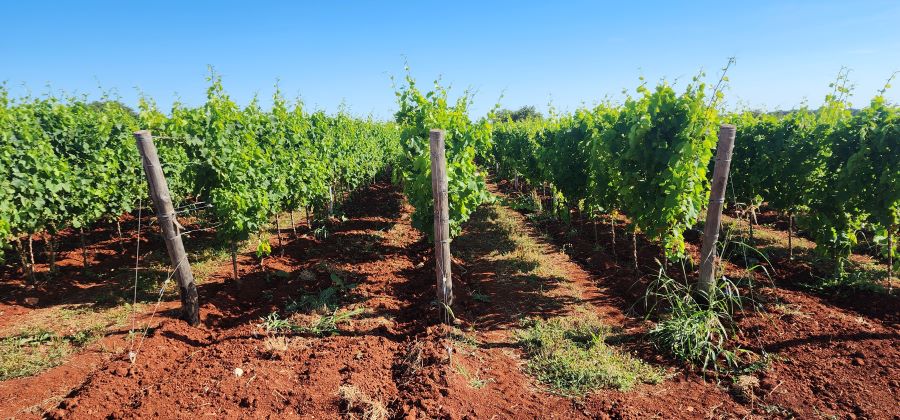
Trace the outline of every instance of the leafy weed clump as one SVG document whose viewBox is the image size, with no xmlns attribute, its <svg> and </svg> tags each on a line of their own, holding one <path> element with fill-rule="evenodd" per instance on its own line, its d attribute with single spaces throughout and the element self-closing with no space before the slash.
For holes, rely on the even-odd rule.
<svg viewBox="0 0 900 420">
<path fill-rule="evenodd" d="M 280 334 L 291 333 L 311 334 L 318 336 L 329 336 L 339 333 L 339 325 L 347 323 L 359 315 L 365 313 L 366 307 L 342 311 L 338 309 L 323 315 L 316 316 L 315 319 L 308 322 L 300 322 L 306 325 L 299 325 L 291 321 L 291 319 L 282 318 L 277 312 L 272 312 L 267 316 L 260 319 L 259 328 L 264 331 L 266 336 L 276 336 Z"/>
<path fill-rule="evenodd" d="M 828 296 L 850 296 L 862 293 L 883 294 L 888 294 L 888 289 L 878 283 L 884 272 L 873 270 L 868 271 L 861 269 L 858 271 L 850 271 L 835 275 L 823 277 L 814 276 L 813 281 L 800 284 L 802 287 L 812 292 Z"/>
<path fill-rule="evenodd" d="M 725 276 L 717 280 L 716 287 L 711 295 L 696 291 L 687 285 L 669 278 L 661 267 L 658 278 L 649 286 L 645 295 L 645 301 L 649 309 L 661 309 L 664 313 L 663 318 L 649 331 L 649 337 L 657 348 L 676 358 L 705 369 L 719 370 L 724 367 L 739 368 L 741 354 L 750 352 L 743 349 L 729 347 L 727 340 L 732 334 L 734 322 L 734 312 L 743 309 L 743 298 L 737 286 Z"/>
<path fill-rule="evenodd" d="M 342 311 L 336 310 L 329 314 L 320 316 L 308 326 L 301 326 L 295 327 L 296 331 L 303 333 L 311 334 L 319 336 L 328 336 L 337 334 L 339 331 L 338 326 L 351 320 L 355 317 L 365 312 L 365 308 L 358 308 L 350 310 Z"/>
<path fill-rule="evenodd" d="M 348 282 L 336 273 L 331 273 L 330 278 L 332 285 L 315 293 L 305 294 L 301 296 L 299 300 L 290 302 L 286 307 L 286 312 L 310 312 L 325 313 L 334 312 L 338 306 L 338 301 L 340 297 L 344 296 L 357 286 L 357 284 Z"/>
</svg>

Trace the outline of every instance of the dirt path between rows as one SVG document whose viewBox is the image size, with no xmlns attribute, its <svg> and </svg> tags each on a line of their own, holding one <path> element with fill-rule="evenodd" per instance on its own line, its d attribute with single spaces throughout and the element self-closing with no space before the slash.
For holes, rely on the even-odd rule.
<svg viewBox="0 0 900 420">
<path fill-rule="evenodd" d="M 736 402 L 724 387 L 682 370 L 655 354 L 643 337 L 647 327 L 642 320 L 625 314 L 635 302 L 624 297 L 617 288 L 621 284 L 609 280 L 613 271 L 591 273 L 570 257 L 559 245 L 539 231 L 520 213 L 498 203 L 484 206 L 470 222 L 466 233 L 454 240 L 454 249 L 466 262 L 468 271 L 462 277 L 466 290 L 490 297 L 490 304 L 471 299 L 461 303 L 482 339 L 488 343 L 508 348 L 515 347 L 514 329 L 520 326 L 522 320 L 531 317 L 545 318 L 574 315 L 582 311 L 594 312 L 603 323 L 614 328 L 625 349 L 653 363 L 667 368 L 668 378 L 660 384 L 644 384 L 627 391 L 599 390 L 582 398 L 567 399 L 580 415 L 592 418 L 697 418 L 743 417 L 751 411 Z M 492 192 L 499 198 L 506 197 L 496 186 L 490 185 Z M 505 354 L 523 364 L 519 352 Z M 554 408 L 546 406 L 537 413 L 552 413 Z"/>
<path fill-rule="evenodd" d="M 657 397 L 672 403 L 661 411 L 667 417 L 695 416 L 732 417 L 777 418 L 853 418 L 898 419 L 900 403 L 900 296 L 864 289 L 819 293 L 804 285 L 826 280 L 817 277 L 815 260 L 811 258 L 788 260 L 787 233 L 772 226 L 756 226 L 757 247 L 769 257 L 768 277 L 760 269 L 753 272 L 755 286 L 744 311 L 737 313 L 738 333 L 730 339 L 732 343 L 765 358 L 739 372 L 708 378 L 707 383 L 697 383 L 689 376 L 679 375 L 660 386 L 645 387 L 647 392 L 629 392 L 619 399 L 624 407 L 638 406 L 649 415 L 657 405 L 652 400 Z M 639 261 L 644 280 L 638 282 L 632 266 L 630 237 L 621 220 L 612 226 L 607 220 L 586 222 L 577 219 L 570 224 L 546 217 L 528 218 L 528 225 L 541 233 L 558 249 L 562 249 L 597 281 L 604 299 L 598 306 L 610 304 L 626 310 L 639 300 L 648 280 L 658 271 L 659 246 L 639 238 Z M 733 280 L 748 276 L 743 262 L 725 261 L 725 275 Z M 699 259 L 700 236 L 689 239 L 687 247 L 695 262 Z M 696 278 L 696 270 L 682 274 L 679 267 L 669 268 L 671 278 Z M 587 401 L 615 398 L 616 393 L 601 392 Z M 501 189 L 518 198 L 510 183 L 501 181 Z M 651 361 L 655 351 L 644 352 L 639 345 L 634 348 Z M 795 237 L 795 256 L 801 252 Z M 709 391 L 720 387 L 728 393 Z M 610 232 L 615 227 L 618 240 Z"/>
<path fill-rule="evenodd" d="M 801 306 L 791 317 L 766 318 L 750 317 L 742 322 L 766 343 L 778 346 L 797 362 L 776 362 L 758 392 L 767 400 L 736 396 L 723 384 L 686 372 L 660 356 L 644 341 L 645 322 L 625 314 L 634 302 L 627 290 L 628 274 L 599 257 L 588 263 L 578 257 L 585 248 L 577 242 L 565 253 L 557 237 L 545 237 L 523 215 L 498 203 L 482 207 L 453 242 L 456 328 L 437 326 L 432 248 L 410 224 L 411 209 L 395 186 L 380 183 L 356 193 L 343 207 L 344 219 L 329 224 L 326 237 L 285 235 L 284 255 L 277 247 L 264 272 L 251 255 L 240 256 L 241 284 L 232 281 L 230 263 L 222 263 L 200 286 L 202 326 L 194 329 L 175 319 L 177 301 L 166 301 L 133 366 L 126 358 L 123 338 L 115 334 L 100 343 L 118 343 L 99 355 L 83 352 L 68 363 L 35 376 L 0 383 L 0 417 L 32 418 L 41 416 L 33 401 L 14 401 L 7 390 L 19 388 L 34 401 L 74 387 L 48 415 L 52 418 L 336 418 L 382 414 L 394 418 L 724 418 L 789 416 L 792 411 L 765 411 L 787 408 L 804 415 L 812 410 L 857 411 L 878 418 L 891 418 L 884 410 L 864 404 L 865 394 L 828 407 L 807 392 L 837 392 L 808 370 L 815 358 L 834 358 L 830 343 L 844 319 L 826 325 L 802 314 L 819 309 L 835 320 L 835 311 L 801 298 L 783 297 L 782 304 Z M 585 311 L 596 314 L 602 322 L 614 328 L 622 349 L 668 371 L 663 383 L 639 385 L 630 391 L 601 390 L 579 399 L 556 395 L 525 372 L 526 362 L 515 333 L 526 319 L 573 315 Z M 274 312 L 287 317 L 286 308 L 330 286 L 335 279 L 357 285 L 340 295 L 338 312 L 363 310 L 332 335 L 264 331 L 260 321 Z M 889 356 L 878 364 L 877 384 L 884 380 L 886 390 L 860 385 L 858 391 L 878 394 L 879 401 L 892 401 L 890 380 L 897 354 L 895 329 L 870 320 L 856 323 L 866 333 L 862 364 L 880 350 Z M 825 343 L 791 325 L 809 329 L 813 324 L 829 337 Z M 863 367 L 849 363 L 829 365 L 841 376 Z M 316 315 L 304 315 L 293 320 L 307 320 Z M 859 345 L 843 340 L 849 350 Z M 809 350 L 809 357 L 793 353 Z"/>
<path fill-rule="evenodd" d="M 586 310 L 595 312 L 611 326 L 627 323 L 619 302 L 596 287 L 596 280 L 548 242 L 537 238 L 518 213 L 498 205 L 484 207 L 454 242 L 457 328 L 452 332 L 435 323 L 439 313 L 433 303 L 433 271 L 431 248 L 409 224 L 411 209 L 393 186 L 379 184 L 351 198 L 344 209 L 346 220 L 330 226 L 328 236 L 321 241 L 305 234 L 287 241 L 284 255 L 268 260 L 268 275 L 255 269 L 252 257 L 241 257 L 242 284 L 231 281 L 227 263 L 200 287 L 203 327 L 194 329 L 174 319 L 176 302 L 164 302 L 161 323 L 149 333 L 133 366 L 122 353 L 101 364 L 48 415 L 59 418 L 228 417 L 336 418 L 380 406 L 394 418 L 511 418 L 638 417 L 645 413 L 673 413 L 654 396 L 698 387 L 698 380 L 678 380 L 625 393 L 604 392 L 581 400 L 554 395 L 524 372 L 522 352 L 513 333 L 525 318 L 563 316 Z M 358 286 L 341 299 L 341 310 L 365 308 L 365 314 L 340 327 L 340 334 L 323 337 L 306 334 L 266 334 L 259 325 L 261 318 L 284 309 L 303 295 L 326 287 L 332 274 Z M 689 398 L 721 398 L 721 390 L 700 384 L 704 391 Z M 33 384 L 53 379 L 64 366 L 26 380 Z M 348 397 L 347 389 L 355 390 L 357 397 Z"/>
<path fill-rule="evenodd" d="M 269 276 L 258 271 L 244 276 L 240 285 L 230 281 L 227 264 L 200 288 L 203 327 L 195 329 L 169 317 L 151 331 L 134 365 L 120 357 L 95 372 L 51 413 L 53 417 L 75 418 L 188 417 L 204 416 L 260 418 L 265 417 L 335 418 L 354 410 L 356 402 L 338 394 L 351 386 L 368 400 L 377 402 L 396 417 L 420 418 L 443 417 L 569 417 L 587 414 L 569 399 L 548 394 L 522 372 L 518 351 L 511 343 L 509 331 L 521 314 L 495 312 L 493 317 L 468 312 L 466 279 L 490 269 L 460 258 L 458 262 L 461 325 L 475 325 L 477 345 L 468 347 L 435 323 L 438 313 L 433 301 L 433 268 L 430 261 L 430 248 L 409 224 L 410 208 L 393 186 L 376 185 L 350 200 L 345 207 L 346 220 L 330 227 L 328 237 L 321 241 L 305 235 L 286 243 L 285 255 L 268 260 Z M 365 314 L 340 327 L 340 334 L 323 338 L 306 334 L 266 335 L 259 326 L 260 319 L 274 311 L 282 311 L 292 301 L 326 286 L 332 273 L 357 286 L 341 300 L 341 310 L 365 308 Z M 513 283 L 504 288 L 511 298 L 533 293 Z M 487 226 L 474 225 L 465 234 L 476 239 Z M 484 378 L 484 387 L 472 387 L 472 377 Z M 458 246 L 460 254 L 476 255 L 475 250 L 467 253 L 463 244 Z M 524 298 L 520 305 L 540 309 Z M 167 317 L 174 315 L 172 304 L 167 304 Z M 247 258 L 242 259 L 243 268 L 253 263 Z M 558 299 L 550 294 L 544 304 Z M 485 246 L 479 241 L 468 246 Z M 306 272 L 315 274 L 312 282 Z"/>
</svg>

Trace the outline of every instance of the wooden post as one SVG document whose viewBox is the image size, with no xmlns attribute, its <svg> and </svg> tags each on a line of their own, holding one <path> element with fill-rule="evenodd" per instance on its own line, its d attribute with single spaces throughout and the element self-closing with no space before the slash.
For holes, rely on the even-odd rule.
<svg viewBox="0 0 900 420">
<path fill-rule="evenodd" d="M 546 182 L 547 181 L 542 181 L 542 195 L 541 200 L 542 206 L 541 213 L 545 213 L 544 212 L 547 206 L 544 205 L 544 201 L 547 199 Z"/>
<path fill-rule="evenodd" d="M 122 254 L 125 254 L 126 250 L 125 251 L 124 238 L 122 232 L 120 220 L 117 217 L 116 222 L 116 226 L 118 235 L 118 239 L 120 250 Z"/>
<path fill-rule="evenodd" d="M 449 220 L 448 183 L 445 150 L 445 131 L 432 129 L 429 134 L 430 140 L 431 175 L 434 204 L 434 227 L 435 265 L 437 285 L 437 299 L 443 305 L 441 309 L 444 320 L 449 323 L 449 309 L 453 301 L 452 287 Z"/>
<path fill-rule="evenodd" d="M 332 184 L 329 184 L 329 200 L 327 205 L 327 209 L 328 215 L 329 217 L 333 215 L 334 204 L 335 200 L 334 195 L 334 189 Z"/>
<path fill-rule="evenodd" d="M 30 263 L 29 273 L 32 284 L 36 283 L 35 274 L 35 261 L 34 254 L 33 239 L 33 235 L 28 235 L 28 243 Z"/>
<path fill-rule="evenodd" d="M 293 208 L 290 212 L 290 217 L 291 227 L 293 234 L 294 237 L 297 238 L 297 232 L 295 223 L 294 218 L 294 210 Z"/>
<path fill-rule="evenodd" d="M 615 260 L 618 262 L 617 258 L 616 243 L 616 218 L 617 212 L 613 211 L 610 215 L 611 225 L 611 230 L 612 252 Z"/>
<path fill-rule="evenodd" d="M 637 233 L 633 225 L 632 227 L 633 228 L 632 233 L 632 241 L 633 261 L 634 265 L 633 267 L 636 275 L 640 275 L 638 255 L 637 242 L 636 235 Z"/>
<path fill-rule="evenodd" d="M 237 246 L 236 242 L 232 241 L 230 245 L 231 254 L 231 258 L 233 271 L 233 279 L 240 287 L 241 281 L 238 274 L 237 255 Z"/>
<path fill-rule="evenodd" d="M 794 259 L 793 256 L 792 237 L 793 231 L 793 214 L 789 212 L 789 220 L 788 237 L 789 255 L 789 259 L 792 260 Z"/>
<path fill-rule="evenodd" d="M 755 242 L 754 235 L 754 230 L 753 226 L 754 226 L 752 219 L 748 216 L 749 234 L 749 245 L 753 246 L 754 242 Z"/>
<path fill-rule="evenodd" d="M 88 255 L 86 241 L 86 236 L 83 225 L 79 230 L 80 241 L 81 245 L 82 253 L 82 267 L 86 275 L 89 268 Z"/>
<path fill-rule="evenodd" d="M 700 275 L 697 286 L 700 293 L 705 294 L 702 298 L 708 299 L 715 290 L 715 278 L 716 244 L 721 223 L 721 218 L 731 158 L 735 139 L 736 129 L 734 125 L 722 124 L 719 130 L 716 158 L 706 219 L 700 258 L 701 262 Z"/>
<path fill-rule="evenodd" d="M 46 240 L 46 247 L 45 249 L 48 255 L 49 265 L 49 274 L 53 274 L 57 272 L 56 261 L 56 238 L 51 233 Z"/>
<path fill-rule="evenodd" d="M 144 169 L 149 186 L 150 196 L 156 209 L 157 216 L 161 231 L 180 291 L 182 310 L 181 318 L 193 326 L 199 325 L 199 308 L 198 295 L 193 276 L 180 234 L 180 226 L 177 222 L 170 194 L 151 133 L 145 129 L 134 133 L 138 150 L 141 155 Z"/>
<path fill-rule="evenodd" d="M 887 228 L 888 261 L 888 272 L 889 291 L 888 289 L 889 294 L 892 294 L 893 288 L 893 263 L 894 265 L 893 256 L 893 242 L 892 242 L 894 227 L 892 226 Z"/>
<path fill-rule="evenodd" d="M 281 234 L 279 214 L 276 210 L 275 214 L 276 234 L 277 234 L 278 244 L 281 257 L 282 256 L 284 255 L 284 248 L 282 239 Z"/>
</svg>

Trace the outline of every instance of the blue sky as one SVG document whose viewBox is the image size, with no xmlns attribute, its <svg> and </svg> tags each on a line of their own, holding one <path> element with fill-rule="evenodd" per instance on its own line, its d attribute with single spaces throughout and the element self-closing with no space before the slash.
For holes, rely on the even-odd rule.
<svg viewBox="0 0 900 420">
<path fill-rule="evenodd" d="M 652 82 L 661 78 L 685 81 L 702 69 L 713 80 L 731 55 L 736 57 L 726 96 L 728 105 L 772 109 L 793 108 L 805 100 L 817 106 L 842 65 L 851 68 L 850 79 L 856 84 L 854 105 L 864 105 L 894 71 L 900 70 L 900 1 L 756 1 L 752 2 L 700 1 L 615 2 L 443 1 L 407 1 L 231 2 L 227 1 L 82 2 L 3 1 L 0 5 L 0 80 L 6 80 L 13 95 L 46 93 L 48 83 L 56 90 L 97 95 L 97 85 L 116 90 L 127 104 L 136 104 L 137 86 L 167 108 L 176 96 L 189 105 L 202 104 L 208 63 L 223 75 L 225 87 L 238 102 L 245 103 L 257 92 L 266 104 L 276 78 L 288 96 L 300 94 L 308 106 L 333 111 L 343 102 L 355 113 L 388 118 L 395 107 L 390 75 L 403 76 L 404 59 L 423 85 L 439 75 L 457 91 L 468 87 L 477 91 L 473 113 L 485 113 L 504 92 L 503 107 L 530 105 L 568 110 L 606 98 L 621 100 L 623 89 L 633 90 L 642 75 Z M 887 97 L 900 103 L 900 80 Z"/>
</svg>

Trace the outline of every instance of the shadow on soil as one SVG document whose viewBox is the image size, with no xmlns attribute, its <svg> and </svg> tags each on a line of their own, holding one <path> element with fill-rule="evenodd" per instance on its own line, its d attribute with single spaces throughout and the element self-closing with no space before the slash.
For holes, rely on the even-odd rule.
<svg viewBox="0 0 900 420">
<path fill-rule="evenodd" d="M 531 317 L 550 317 L 562 315 L 565 307 L 580 303 L 580 299 L 562 294 L 547 294 L 565 286 L 569 280 L 557 274 L 536 274 L 541 262 L 527 257 L 526 253 L 519 252 L 519 246 L 509 231 L 498 224 L 499 215 L 495 207 L 486 205 L 479 208 L 468 222 L 462 235 L 453 240 L 453 252 L 466 262 L 465 267 L 456 271 L 466 294 L 456 301 L 478 331 L 500 330 L 520 327 L 523 319 Z M 538 246 L 548 245 L 538 242 Z"/>
</svg>

